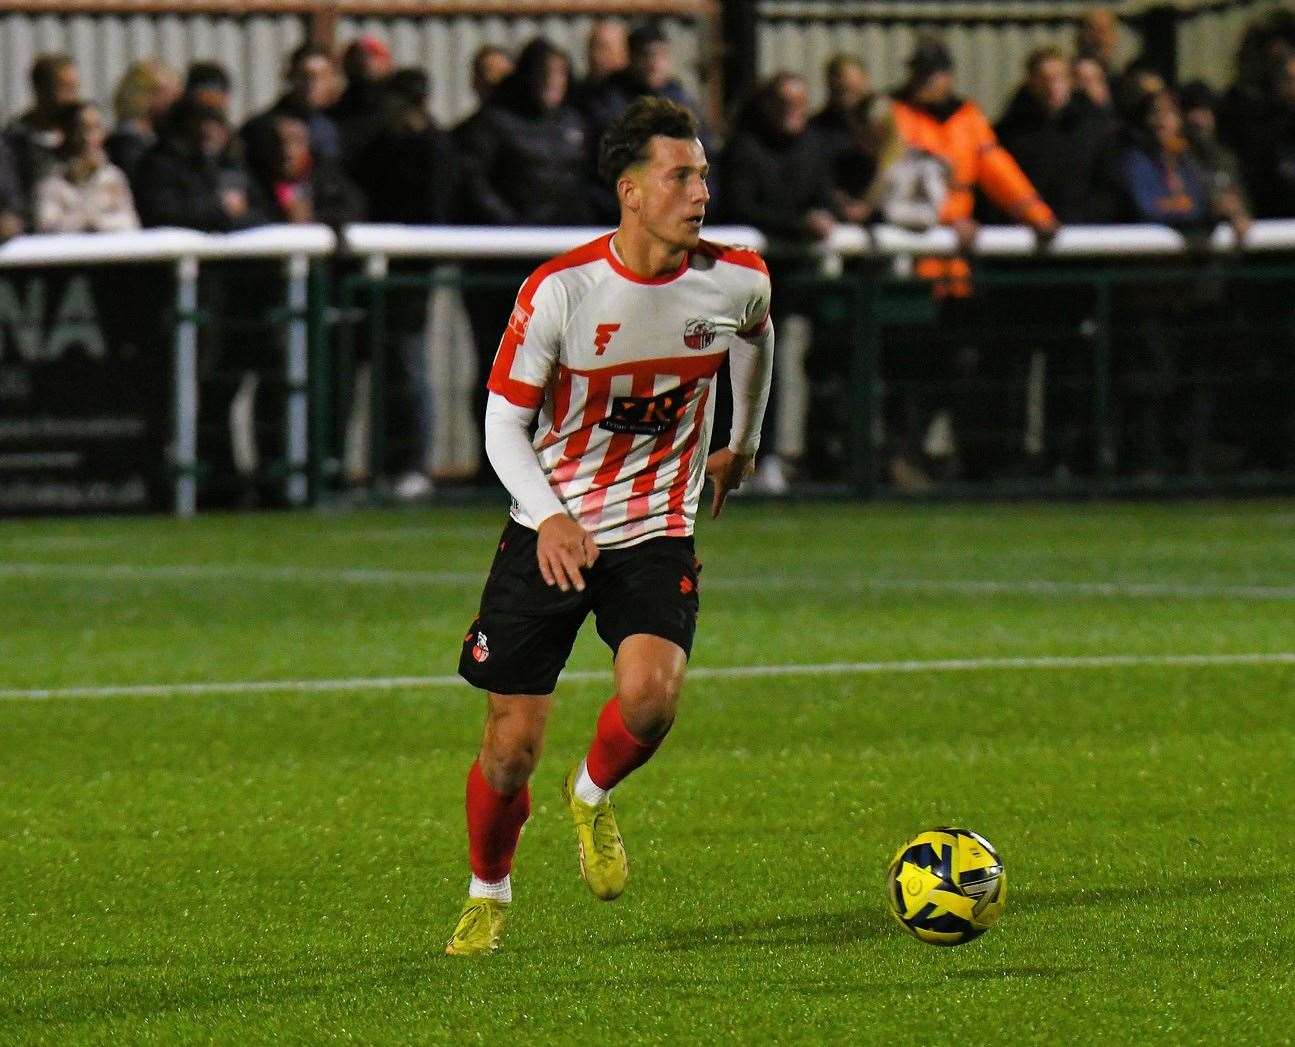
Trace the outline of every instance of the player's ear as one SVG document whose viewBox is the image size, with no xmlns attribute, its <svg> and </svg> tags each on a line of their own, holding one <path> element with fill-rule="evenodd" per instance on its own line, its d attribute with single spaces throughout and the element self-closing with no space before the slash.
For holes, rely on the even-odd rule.
<svg viewBox="0 0 1295 1047">
<path fill-rule="evenodd" d="M 616 187 L 619 200 L 626 209 L 632 212 L 637 212 L 641 204 L 641 193 L 637 181 L 626 171 L 617 181 Z"/>
</svg>

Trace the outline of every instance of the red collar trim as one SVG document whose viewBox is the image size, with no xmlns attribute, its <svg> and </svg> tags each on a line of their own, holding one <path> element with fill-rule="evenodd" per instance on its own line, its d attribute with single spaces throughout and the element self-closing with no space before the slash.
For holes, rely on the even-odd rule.
<svg viewBox="0 0 1295 1047">
<path fill-rule="evenodd" d="M 614 233 L 607 235 L 604 242 L 604 253 L 613 270 L 620 276 L 636 284 L 649 285 L 661 285 L 669 283 L 682 276 L 688 270 L 691 257 L 691 252 L 686 253 L 682 263 L 676 271 L 658 277 L 646 278 L 635 273 L 620 261 L 612 244 Z"/>
</svg>

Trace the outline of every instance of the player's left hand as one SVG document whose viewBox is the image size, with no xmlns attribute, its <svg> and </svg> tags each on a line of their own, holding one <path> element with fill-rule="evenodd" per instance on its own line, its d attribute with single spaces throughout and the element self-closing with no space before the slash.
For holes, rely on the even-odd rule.
<svg viewBox="0 0 1295 1047">
<path fill-rule="evenodd" d="M 754 456 L 739 454 L 725 447 L 709 455 L 706 465 L 706 474 L 713 484 L 712 519 L 717 518 L 720 514 L 728 494 L 740 487 L 743 481 L 751 475 L 754 467 Z"/>
</svg>

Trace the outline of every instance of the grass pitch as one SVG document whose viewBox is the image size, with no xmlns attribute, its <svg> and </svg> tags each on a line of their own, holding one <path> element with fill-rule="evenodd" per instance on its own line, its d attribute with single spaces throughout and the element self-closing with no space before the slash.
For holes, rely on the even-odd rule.
<svg viewBox="0 0 1295 1047">
<path fill-rule="evenodd" d="M 517 895 L 503 952 L 482 962 L 441 956 L 467 885 L 461 791 L 482 722 L 478 696 L 437 678 L 451 675 L 503 515 L 482 510 L 0 524 L 0 1043 L 248 1042 L 622 1042 L 738 1040 L 793 1042 L 1290 1042 L 1295 881 L 1289 876 L 1295 772 L 1295 504 L 1045 507 L 766 507 L 734 502 L 723 520 L 700 527 L 703 613 L 693 667 L 779 667 L 767 676 L 702 673 L 689 685 L 678 726 L 657 758 L 617 791 L 632 867 L 630 891 L 612 906 L 594 902 L 578 879 L 573 836 L 557 797 L 562 772 L 581 755 L 608 689 L 606 653 L 589 627 L 563 683 L 514 876 Z M 1010 876 L 1007 914 L 1001 927 L 959 949 L 928 948 L 909 937 L 886 915 L 882 875 L 893 849 L 920 828 L 949 823 L 975 827 L 999 847 Z M 247 692 L 255 681 L 306 681 L 301 687 Z M 199 685 L 158 694 L 131 690 L 139 684 Z"/>
</svg>

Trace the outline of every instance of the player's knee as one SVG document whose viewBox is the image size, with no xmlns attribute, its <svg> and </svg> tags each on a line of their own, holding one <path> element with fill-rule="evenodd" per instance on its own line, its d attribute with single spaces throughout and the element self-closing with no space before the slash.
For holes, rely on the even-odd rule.
<svg viewBox="0 0 1295 1047">
<path fill-rule="evenodd" d="M 635 737 L 644 742 L 657 742 L 668 733 L 674 721 L 679 694 L 682 686 L 682 674 L 664 666 L 645 665 L 620 674 L 618 689 L 625 725 Z"/>
<path fill-rule="evenodd" d="M 522 789 L 529 781 L 538 762 L 539 747 L 522 743 L 498 744 L 483 750 L 481 759 L 482 773 L 493 790 L 504 795 L 511 795 Z"/>
<path fill-rule="evenodd" d="M 482 772 L 493 789 L 510 795 L 525 786 L 537 766 L 542 746 L 542 724 L 521 716 L 493 715 L 489 718 L 481 753 Z"/>
</svg>

